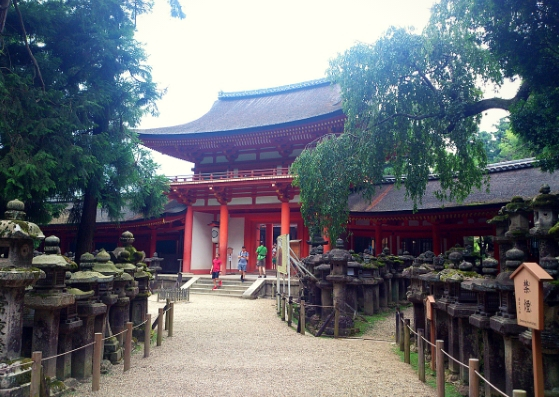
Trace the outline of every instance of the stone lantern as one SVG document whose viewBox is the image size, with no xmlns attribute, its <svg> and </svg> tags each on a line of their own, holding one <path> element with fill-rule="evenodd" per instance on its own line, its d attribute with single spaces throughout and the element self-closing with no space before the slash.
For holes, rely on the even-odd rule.
<svg viewBox="0 0 559 397">
<path fill-rule="evenodd" d="M 154 279 L 153 283 L 152 288 L 154 291 L 157 287 L 158 275 L 161 271 L 162 270 L 161 263 L 164 259 L 165 258 L 159 258 L 158 253 L 154 251 L 153 256 L 154 257 L 149 258 L 145 258 L 144 261 L 148 266 L 148 271 L 153 275 Z M 161 284 L 159 287 L 161 288 Z"/>
<path fill-rule="evenodd" d="M 119 288 L 125 288 L 124 285 L 127 281 L 121 279 L 124 272 L 122 269 L 118 269 L 110 259 L 110 255 L 103 249 L 95 256 L 95 263 L 92 270 L 100 273 L 106 276 L 114 276 L 113 281 L 106 283 L 99 283 L 100 287 L 100 299 L 107 307 L 106 323 L 104 335 L 106 339 L 104 345 L 104 356 L 114 364 L 120 362 L 123 356 L 122 348 L 119 343 L 116 337 L 113 336 L 110 319 L 111 319 L 111 308 L 118 302 L 119 297 L 115 290 L 115 284 L 119 284 Z"/>
<path fill-rule="evenodd" d="M 32 266 L 34 242 L 45 237 L 37 225 L 25 221 L 24 204 L 18 200 L 8 202 L 5 219 L 0 221 L 0 300 L 2 308 L 0 315 L 0 363 L 18 364 L 20 359 L 22 344 L 24 293 L 26 288 L 45 276 L 44 272 Z M 21 383 L 30 369 L 23 369 L 20 365 L 0 372 L 0 395 L 6 395 L 3 391 L 16 394 L 18 390 L 23 394 L 29 394 L 28 386 Z"/>
<path fill-rule="evenodd" d="M 310 274 L 304 274 L 299 278 L 304 287 L 302 292 L 299 297 L 312 305 L 320 305 L 321 299 L 320 300 L 321 294 L 318 284 L 320 280 L 320 273 L 316 267 L 320 266 L 324 261 L 323 253 L 317 250 L 315 253 L 303 259 L 303 263 L 308 269 Z M 310 307 L 312 308 L 311 312 L 315 311 L 314 307 Z M 306 312 L 307 314 L 312 315 L 313 314 Z"/>
<path fill-rule="evenodd" d="M 137 251 L 133 245 L 135 239 L 133 235 L 130 231 L 126 231 L 122 233 L 120 239 L 120 243 L 124 246 L 118 247 L 113 251 L 112 250 L 113 259 L 119 258 L 119 253 L 123 250 L 129 251 L 129 260 L 135 265 L 143 261 L 145 257 L 145 253 L 142 251 Z"/>
<path fill-rule="evenodd" d="M 46 278 L 39 280 L 34 287 L 25 297 L 25 304 L 35 310 L 34 317 L 32 351 L 42 351 L 44 358 L 58 355 L 58 341 L 61 310 L 75 303 L 74 295 L 66 291 L 66 271 L 70 269 L 70 265 L 59 252 L 59 238 L 55 236 L 49 236 L 45 241 L 45 255 L 36 256 L 33 260 L 33 265 L 45 272 Z M 56 358 L 43 361 L 45 377 L 56 378 Z"/>
<path fill-rule="evenodd" d="M 559 201 L 559 196 L 554 194 L 550 194 L 550 190 L 549 186 L 545 185 L 540 189 L 540 194 L 535 197 L 532 201 L 532 207 L 534 215 L 534 227 L 530 229 L 530 235 L 538 239 L 540 264 L 552 277 L 557 278 L 557 260 L 555 259 L 559 254 L 559 249 L 557 241 L 551 230 L 558 223 Z"/>
<path fill-rule="evenodd" d="M 330 273 L 330 265 L 326 263 L 315 266 L 314 270 L 319 273 L 320 276 L 317 285 L 320 289 L 321 293 L 321 315 L 326 318 L 332 311 L 331 306 L 333 306 L 332 292 L 333 288 L 333 284 L 327 278 Z"/>
<path fill-rule="evenodd" d="M 130 309 L 130 318 L 134 325 L 133 335 L 140 338 L 144 333 L 142 323 L 143 323 L 148 312 L 148 299 L 151 294 L 149 287 L 149 281 L 151 277 L 151 274 L 145 271 L 142 267 L 138 267 L 136 272 L 134 274 L 134 279 L 137 281 L 139 290 L 135 297 L 132 299 Z"/>
<path fill-rule="evenodd" d="M 71 288 L 67 289 L 74 295 L 77 306 L 77 315 L 82 320 L 83 324 L 81 331 L 73 334 L 73 347 L 77 350 L 72 353 L 71 373 L 73 377 L 80 379 L 84 379 L 92 375 L 92 363 L 94 347 L 92 344 L 94 340 L 95 333 L 103 333 L 106 320 L 107 306 L 100 302 L 99 284 L 112 282 L 114 276 L 106 276 L 98 272 L 92 271 L 95 260 L 94 256 L 90 253 L 85 253 L 80 257 L 79 270 L 71 274 L 70 278 L 65 281 Z"/>
<path fill-rule="evenodd" d="M 334 305 L 342 314 L 347 312 L 346 299 L 346 293 L 347 283 L 351 282 L 351 277 L 347 275 L 348 262 L 352 259 L 351 253 L 343 248 L 343 240 L 337 238 L 336 243 L 336 247 L 326 254 L 330 263 L 331 269 L 330 275 L 325 278 L 333 284 L 333 299 Z M 344 320 L 352 322 L 351 318 L 347 317 Z M 345 327 L 340 323 L 340 329 Z M 340 321 L 342 321 L 342 317 L 346 316 L 340 316 Z M 347 326 L 348 324 L 343 324 Z"/>
</svg>

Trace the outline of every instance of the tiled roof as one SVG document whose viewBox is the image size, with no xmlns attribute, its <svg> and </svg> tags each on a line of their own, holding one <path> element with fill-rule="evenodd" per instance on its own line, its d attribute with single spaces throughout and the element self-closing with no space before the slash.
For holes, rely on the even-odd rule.
<svg viewBox="0 0 559 397">
<path fill-rule="evenodd" d="M 230 93 L 220 93 L 209 112 L 198 119 L 189 123 L 168 127 L 139 130 L 137 131 L 143 139 L 175 135 L 213 133 L 271 127 L 319 117 L 335 113 L 343 114 L 339 86 L 331 84 L 328 80 L 322 79 L 303 83 L 268 89 Z"/>
<path fill-rule="evenodd" d="M 169 200 L 165 205 L 162 217 L 175 215 L 185 211 L 186 206 L 174 200 Z M 122 208 L 122 218 L 120 222 L 129 222 L 138 221 L 146 219 L 141 213 L 136 213 L 132 211 L 128 207 Z M 60 217 L 51 220 L 50 225 L 62 225 L 69 224 L 68 219 L 72 204 L 68 204 L 65 210 Z M 109 218 L 107 212 L 103 211 L 99 208 L 97 209 L 96 222 L 97 224 L 104 223 L 117 223 Z"/>
<path fill-rule="evenodd" d="M 553 192 L 559 192 L 559 173 L 547 173 L 540 170 L 533 159 L 519 160 L 489 165 L 488 170 L 490 178 L 489 193 L 483 189 L 473 191 L 462 203 L 450 202 L 440 202 L 433 193 L 440 188 L 439 180 L 434 177 L 428 182 L 425 195 L 421 204 L 418 204 L 418 210 L 427 210 L 445 208 L 453 208 L 476 205 L 496 205 L 508 203 L 515 196 L 520 196 L 526 199 L 536 196 L 543 184 L 548 184 Z M 413 202 L 405 197 L 405 188 L 397 189 L 393 183 L 384 183 L 371 200 L 366 200 L 358 192 L 349 197 L 349 210 L 354 213 L 377 213 L 399 211 L 413 211 Z"/>
</svg>

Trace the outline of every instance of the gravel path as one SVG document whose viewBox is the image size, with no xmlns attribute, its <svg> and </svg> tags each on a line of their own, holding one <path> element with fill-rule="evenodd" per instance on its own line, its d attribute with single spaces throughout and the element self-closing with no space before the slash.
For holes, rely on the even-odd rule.
<svg viewBox="0 0 559 397">
<path fill-rule="evenodd" d="M 419 381 L 416 372 L 392 352 L 393 343 L 375 340 L 393 340 L 394 320 L 392 316 L 377 325 L 376 330 L 365 336 L 373 340 L 320 338 L 298 334 L 276 315 L 275 300 L 263 299 L 255 300 L 191 294 L 191 303 L 177 303 L 175 307 L 174 336 L 167 339 L 165 331 L 162 346 L 152 347 L 149 359 L 143 359 L 143 351 L 133 354 L 130 372 L 122 373 L 122 365 L 114 366 L 110 374 L 102 375 L 100 392 L 91 393 L 91 383 L 80 384 L 71 395 L 103 397 L 224 396 L 327 396 L 431 397 L 436 395 L 435 390 Z M 153 318 L 164 302 L 150 301 L 150 308 Z"/>
</svg>

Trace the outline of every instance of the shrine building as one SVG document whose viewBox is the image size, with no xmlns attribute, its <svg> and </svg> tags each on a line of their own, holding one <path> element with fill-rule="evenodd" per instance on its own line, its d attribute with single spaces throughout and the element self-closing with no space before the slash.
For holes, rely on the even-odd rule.
<svg viewBox="0 0 559 397">
<path fill-rule="evenodd" d="M 182 250 L 182 272 L 206 272 L 217 243 L 221 259 L 228 257 L 227 247 L 232 249 L 234 263 L 223 265 L 236 268 L 236 257 L 244 244 L 250 254 L 248 270 L 254 269 L 256 262 L 255 251 L 261 240 L 270 249 L 279 234 L 290 234 L 290 238 L 299 242 L 297 249 L 300 255 L 308 256 L 308 235 L 299 210 L 298 190 L 291 185 L 293 177 L 290 173 L 290 166 L 306 145 L 326 134 L 342 133 L 345 117 L 342 111 L 339 89 L 324 79 L 272 89 L 220 94 L 209 112 L 197 120 L 180 126 L 142 130 L 139 135 L 145 146 L 162 153 L 194 163 L 193 174 L 175 177 L 172 181 L 169 197 L 186 206 Z M 272 264 L 269 254 L 267 267 Z"/>
<path fill-rule="evenodd" d="M 198 274 L 207 273 L 216 251 L 222 259 L 232 256 L 232 261 L 224 260 L 223 271 L 236 270 L 237 255 L 244 244 L 250 254 L 248 272 L 256 269 L 255 250 L 261 240 L 270 250 L 278 235 L 289 233 L 298 255 L 305 257 L 309 252 L 309 236 L 300 213 L 299 190 L 291 185 L 290 166 L 304 148 L 326 134 L 342 133 L 345 119 L 339 87 L 323 79 L 276 88 L 220 94 L 210 110 L 199 119 L 186 124 L 138 131 L 144 145 L 161 153 L 193 163 L 193 170 L 178 170 L 171 180 L 170 200 L 162 217 L 144 220 L 140 215 L 129 214 L 118 225 L 98 215 L 95 246 L 112 250 L 122 231 L 129 230 L 135 235 L 135 247 L 145 250 L 148 257 L 157 251 L 159 256 L 165 258 L 162 271 L 170 273 L 184 272 Z M 461 203 L 439 202 L 433 194 L 439 187 L 436 177 L 429 181 L 426 194 L 415 213 L 412 202 L 405 200 L 405 190 L 395 188 L 393 181 L 387 180 L 370 201 L 356 193 L 349 200 L 348 248 L 360 252 L 368 248 L 378 254 L 387 246 L 394 255 L 409 251 L 413 256 L 430 249 L 437 255 L 458 244 L 463 245 L 465 236 L 495 236 L 495 227 L 487 222 L 514 196 L 534 197 L 544 183 L 554 191 L 559 188 L 559 178 L 556 174 L 542 173 L 532 159 L 490 165 L 488 169 L 491 179 L 491 190 L 474 192 Z M 76 226 L 63 223 L 47 225 L 46 230 L 61 238 L 63 252 L 71 249 Z M 271 255 L 268 255 L 266 268 L 272 268 Z"/>
</svg>

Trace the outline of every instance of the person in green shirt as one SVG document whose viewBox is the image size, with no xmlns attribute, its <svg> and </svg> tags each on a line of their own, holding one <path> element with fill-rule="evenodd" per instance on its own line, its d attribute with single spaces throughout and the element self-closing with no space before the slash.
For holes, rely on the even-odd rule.
<svg viewBox="0 0 559 397">
<path fill-rule="evenodd" d="M 267 249 L 264 245 L 263 241 L 260 241 L 260 245 L 259 246 L 256 250 L 257 260 L 257 265 L 259 272 L 259 276 L 257 277 L 262 278 L 260 277 L 266 278 L 265 258 L 266 258 L 267 253 Z"/>
</svg>

